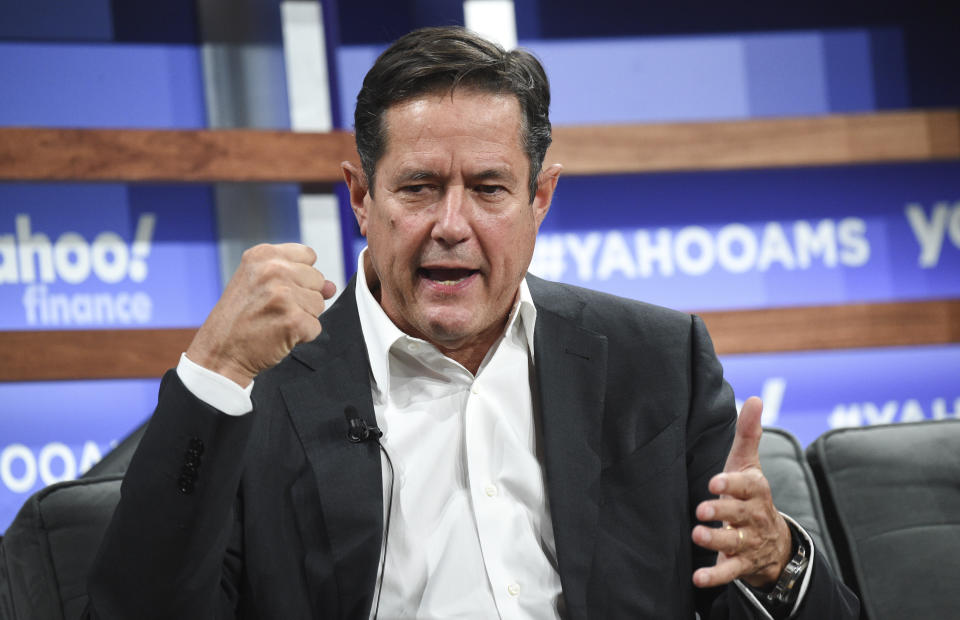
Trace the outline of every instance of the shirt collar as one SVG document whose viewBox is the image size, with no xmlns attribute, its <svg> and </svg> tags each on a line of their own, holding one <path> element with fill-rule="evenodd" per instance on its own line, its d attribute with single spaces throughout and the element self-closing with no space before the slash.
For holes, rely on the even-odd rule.
<svg viewBox="0 0 960 620">
<path fill-rule="evenodd" d="M 365 249 L 359 254 L 356 281 L 356 299 L 363 337 L 368 354 L 372 376 L 377 389 L 383 394 L 389 393 L 389 353 L 394 344 L 405 339 L 424 342 L 406 334 L 398 328 L 386 314 L 369 289 L 364 268 Z M 506 335 L 517 327 L 518 319 L 522 328 L 531 360 L 534 360 L 534 330 L 537 316 L 537 312 L 525 278 L 520 281 L 518 300 L 512 311 L 505 330 Z"/>
</svg>

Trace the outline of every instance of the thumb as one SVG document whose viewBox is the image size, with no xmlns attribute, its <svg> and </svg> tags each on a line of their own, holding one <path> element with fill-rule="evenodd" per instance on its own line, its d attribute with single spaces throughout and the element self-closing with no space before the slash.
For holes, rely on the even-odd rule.
<svg viewBox="0 0 960 620">
<path fill-rule="evenodd" d="M 750 467 L 759 467 L 759 444 L 762 433 L 761 419 L 762 409 L 762 402 L 759 397 L 753 396 L 744 403 L 737 421 L 735 437 L 724 468 L 724 472 L 733 472 L 742 471 Z"/>
</svg>

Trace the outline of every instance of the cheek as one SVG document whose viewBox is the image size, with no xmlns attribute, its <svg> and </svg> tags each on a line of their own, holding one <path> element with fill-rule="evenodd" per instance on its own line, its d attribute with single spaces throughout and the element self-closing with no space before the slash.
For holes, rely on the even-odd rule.
<svg viewBox="0 0 960 620">
<path fill-rule="evenodd" d="M 532 255 L 536 237 L 535 229 L 512 222 L 512 224 L 491 231 L 490 241 L 487 245 L 486 252 L 489 260 L 504 267 L 504 274 L 508 279 L 524 273 Z"/>
</svg>

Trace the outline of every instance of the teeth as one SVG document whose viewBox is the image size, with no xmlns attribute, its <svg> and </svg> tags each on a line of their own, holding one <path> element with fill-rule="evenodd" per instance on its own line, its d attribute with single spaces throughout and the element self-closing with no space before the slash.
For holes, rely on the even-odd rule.
<svg viewBox="0 0 960 620">
<path fill-rule="evenodd" d="M 454 285 L 466 279 L 467 278 L 461 278 L 457 280 L 448 280 L 436 281 L 443 285 L 450 286 Z"/>
</svg>

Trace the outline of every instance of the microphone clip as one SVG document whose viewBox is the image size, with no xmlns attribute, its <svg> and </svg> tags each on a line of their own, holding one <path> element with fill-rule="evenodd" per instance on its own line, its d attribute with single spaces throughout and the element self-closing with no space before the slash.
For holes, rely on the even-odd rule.
<svg viewBox="0 0 960 620">
<path fill-rule="evenodd" d="M 356 410 L 353 406 L 349 405 L 344 409 L 344 414 L 348 422 L 347 437 L 350 442 L 355 443 L 359 443 L 372 440 L 377 441 L 384 435 L 378 426 L 369 424 L 361 418 Z"/>
</svg>

